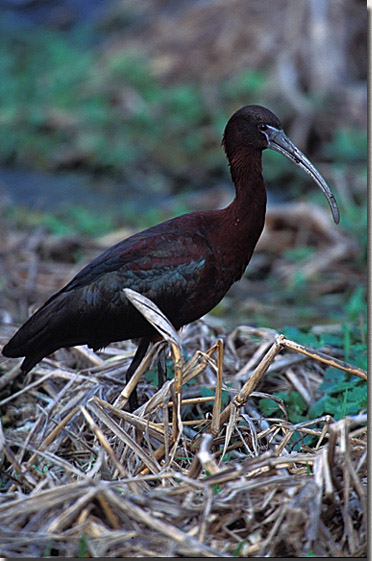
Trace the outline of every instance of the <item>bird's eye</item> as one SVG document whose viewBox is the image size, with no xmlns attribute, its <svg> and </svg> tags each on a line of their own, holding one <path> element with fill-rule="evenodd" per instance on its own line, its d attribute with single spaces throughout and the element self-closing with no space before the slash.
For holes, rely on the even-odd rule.
<svg viewBox="0 0 372 561">
<path fill-rule="evenodd" d="M 258 126 L 259 130 L 264 131 L 266 131 L 268 128 L 266 124 L 261 124 Z"/>
</svg>

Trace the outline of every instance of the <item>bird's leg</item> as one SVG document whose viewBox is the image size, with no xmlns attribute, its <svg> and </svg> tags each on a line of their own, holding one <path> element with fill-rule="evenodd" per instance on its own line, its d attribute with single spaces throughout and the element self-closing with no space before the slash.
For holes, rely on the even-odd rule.
<svg viewBox="0 0 372 561">
<path fill-rule="evenodd" d="M 126 382 L 128 383 L 134 373 L 138 367 L 146 353 L 149 346 L 150 342 L 146 337 L 142 337 L 139 342 L 136 352 L 133 358 L 131 363 L 128 368 L 126 375 Z M 135 387 L 129 398 L 129 403 L 130 411 L 134 411 L 138 406 L 138 402 L 137 391 Z"/>
<path fill-rule="evenodd" d="M 159 353 L 158 358 L 157 364 L 158 372 L 158 390 L 162 387 L 165 382 L 167 378 L 166 356 L 166 351 L 165 347 L 162 347 Z"/>
</svg>

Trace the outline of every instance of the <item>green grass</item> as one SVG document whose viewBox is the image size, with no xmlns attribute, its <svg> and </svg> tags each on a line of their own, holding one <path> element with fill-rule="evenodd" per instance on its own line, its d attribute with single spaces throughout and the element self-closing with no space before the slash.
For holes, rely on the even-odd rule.
<svg viewBox="0 0 372 561">
<path fill-rule="evenodd" d="M 318 391 L 322 395 L 309 411 L 309 417 L 314 419 L 325 414 L 331 415 L 336 421 L 350 415 L 356 415 L 365 410 L 367 406 L 367 385 L 366 381 L 336 369 L 332 368 L 328 368 L 325 377 L 324 382 L 319 386 Z"/>
<path fill-rule="evenodd" d="M 218 103 L 212 104 L 202 85 L 196 81 L 163 86 L 152 71 L 150 61 L 137 52 L 93 46 L 94 31 L 85 27 L 67 35 L 57 31 L 28 30 L 27 34 L 8 29 L 3 24 L 0 38 L 0 165 L 28 166 L 44 170 L 77 169 L 91 173 L 100 173 L 141 185 L 144 191 L 170 192 L 187 185 L 209 185 L 222 178 L 229 180 L 228 167 L 220 146 L 222 132 L 229 116 L 241 105 L 258 102 L 265 104 L 267 95 L 268 73 L 244 69 L 227 80 L 221 80 L 212 87 Z M 323 158 L 332 158 L 335 167 L 365 162 L 366 146 L 366 131 L 341 127 L 334 129 L 332 139 L 323 145 Z M 63 234 L 69 230 L 95 235 L 96 231 L 91 223 L 97 223 L 98 234 L 107 232 L 114 224 L 92 213 L 92 220 L 84 209 L 80 208 L 68 214 L 39 216 L 40 223 L 54 232 Z M 265 150 L 264 157 L 265 175 L 268 185 L 284 186 L 287 195 L 295 196 L 308 179 L 303 172 L 280 155 Z M 358 238 L 367 227 L 363 200 L 359 205 L 345 204 L 341 210 L 341 226 Z M 309 248 L 297 248 L 288 252 L 288 259 L 298 262 L 309 254 Z M 314 189 L 313 197 L 325 206 L 324 197 Z M 147 226 L 152 219 L 146 215 L 143 223 Z M 367 246 L 365 235 L 362 242 L 365 251 Z M 301 277 L 295 283 L 301 285 Z"/>
<path fill-rule="evenodd" d="M 310 408 L 298 392 L 293 390 L 289 394 L 284 392 L 274 392 L 275 396 L 282 399 L 285 405 L 289 421 L 294 424 L 319 417 L 326 414 L 330 415 L 336 420 L 365 411 L 367 406 L 367 381 L 335 368 L 327 367 L 325 373 L 324 380 L 317 389 L 315 402 Z M 292 326 L 284 328 L 283 332 L 286 337 L 306 346 L 314 348 L 328 346 L 332 349 L 340 349 L 343 353 L 343 359 L 363 369 L 367 369 L 367 336 L 365 324 L 359 322 L 361 315 L 366 315 L 366 292 L 359 286 L 350 297 L 345 307 L 347 321 L 343 325 L 342 332 L 326 333 L 319 336 Z M 264 398 L 259 401 L 260 409 L 264 416 L 275 416 L 283 419 L 284 413 L 273 399 Z M 314 438 L 306 437 L 303 442 L 310 443 Z M 295 440 L 299 435 L 294 435 Z"/>
<path fill-rule="evenodd" d="M 78 558 L 85 558 L 90 557 L 88 545 L 88 540 L 87 536 L 83 534 L 78 543 Z"/>
<path fill-rule="evenodd" d="M 261 73 L 244 71 L 234 79 L 219 83 L 219 89 L 222 103 L 213 111 L 200 84 L 192 83 L 162 86 L 155 77 L 148 61 L 136 52 L 95 49 L 77 34 L 73 36 L 50 31 L 30 31 L 22 35 L 3 29 L 0 35 L 0 70 L 2 77 L 0 88 L 0 164 L 20 164 L 42 169 L 73 168 L 77 165 L 82 168 L 128 178 L 139 172 L 155 172 L 159 169 L 173 176 L 192 173 L 196 177 L 204 174 L 206 169 L 217 168 L 227 174 L 226 166 L 219 144 L 227 115 L 221 115 L 220 107 L 233 108 L 253 100 L 265 86 L 265 76 Z"/>
<path fill-rule="evenodd" d="M 326 144 L 324 150 L 325 155 L 333 160 L 335 159 L 346 164 L 352 162 L 366 162 L 367 156 L 367 132 L 358 128 L 347 127 L 346 128 L 342 126 L 335 130 L 332 141 Z"/>
<path fill-rule="evenodd" d="M 108 213 L 103 213 L 99 210 L 95 211 L 86 209 L 83 205 L 76 205 L 66 208 L 61 208 L 57 210 L 43 212 L 35 210 L 31 210 L 20 206 L 12 206 L 5 209 L 2 217 L 15 229 L 28 229 L 43 228 L 52 234 L 62 237 L 64 236 L 81 234 L 91 237 L 95 237 L 106 234 L 119 226 L 118 222 L 113 219 Z"/>
<path fill-rule="evenodd" d="M 177 83 L 165 86 L 159 82 L 152 69 L 150 61 L 138 52 L 93 46 L 93 32 L 83 28 L 67 35 L 57 31 L 28 30 L 27 34 L 2 27 L 0 37 L 0 164 L 26 165 L 41 169 L 79 168 L 132 179 L 140 173 L 142 182 L 148 176 L 148 189 L 154 188 L 151 178 L 157 174 L 177 178 L 185 176 L 190 180 L 204 180 L 212 175 L 228 176 L 227 166 L 220 147 L 222 132 L 228 118 L 239 106 L 251 103 L 265 103 L 267 96 L 268 73 L 243 69 L 233 77 L 217 82 L 213 87 L 213 95 L 219 102 L 211 105 L 208 95 L 200 82 Z M 365 161 L 366 147 L 366 133 L 357 129 L 340 127 L 334 131 L 332 140 L 323 146 L 323 156 L 344 165 L 350 162 Z M 304 173 L 277 154 L 267 151 L 264 156 L 265 176 L 269 184 L 278 182 L 288 184 L 288 193 L 306 181 Z"/>
</svg>

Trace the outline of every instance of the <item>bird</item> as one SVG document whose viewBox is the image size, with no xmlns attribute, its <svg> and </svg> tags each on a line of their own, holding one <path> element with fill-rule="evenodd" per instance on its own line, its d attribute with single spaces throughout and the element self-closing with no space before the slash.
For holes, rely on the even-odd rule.
<svg viewBox="0 0 372 561">
<path fill-rule="evenodd" d="M 159 334 L 135 308 L 125 295 L 124 288 L 132 289 L 153 301 L 168 318 L 176 330 L 202 317 L 219 303 L 233 284 L 241 278 L 251 258 L 264 226 L 267 198 L 262 169 L 262 153 L 266 148 L 279 152 L 307 173 L 323 192 L 328 201 L 335 223 L 339 223 L 339 212 L 336 200 L 323 177 L 308 159 L 286 135 L 279 119 L 272 111 L 259 105 L 246 105 L 235 112 L 227 122 L 221 142 L 228 161 L 232 181 L 235 187 L 235 196 L 229 205 L 221 209 L 194 211 L 171 219 L 134 234 L 109 248 L 87 265 L 69 282 L 41 306 L 19 329 L 1 351 L 5 357 L 24 357 L 20 370 L 25 374 L 44 358 L 60 348 L 86 344 L 96 352 L 112 343 L 131 339 L 137 343 L 137 349 L 126 374 L 128 380 L 141 362 L 151 344 L 159 340 Z"/>
</svg>

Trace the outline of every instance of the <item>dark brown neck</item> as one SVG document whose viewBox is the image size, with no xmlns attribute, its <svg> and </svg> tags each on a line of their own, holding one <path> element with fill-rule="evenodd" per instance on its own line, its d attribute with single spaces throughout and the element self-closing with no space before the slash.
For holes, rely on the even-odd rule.
<svg viewBox="0 0 372 561">
<path fill-rule="evenodd" d="M 243 157 L 230 160 L 231 174 L 236 190 L 236 196 L 229 206 L 218 212 L 218 232 L 214 231 L 215 241 L 221 247 L 223 266 L 231 270 L 231 276 L 235 280 L 241 277 L 251 257 L 256 244 L 263 230 L 266 208 L 266 191 L 261 169 L 261 151 L 256 151 L 250 157 L 245 153 Z"/>
<path fill-rule="evenodd" d="M 238 219 L 242 229 L 240 233 L 244 237 L 248 236 L 254 245 L 257 242 L 262 230 L 264 222 L 266 207 L 266 191 L 262 173 L 262 152 L 258 150 L 252 150 L 247 149 L 237 153 L 230 161 L 230 166 L 231 176 L 235 186 L 236 192 L 236 197 L 228 208 L 231 220 Z"/>
</svg>

